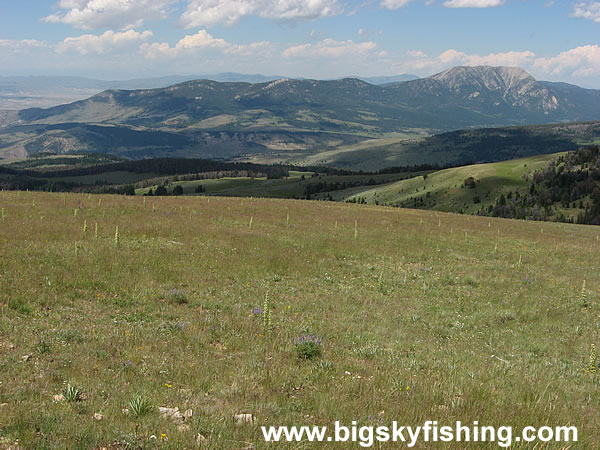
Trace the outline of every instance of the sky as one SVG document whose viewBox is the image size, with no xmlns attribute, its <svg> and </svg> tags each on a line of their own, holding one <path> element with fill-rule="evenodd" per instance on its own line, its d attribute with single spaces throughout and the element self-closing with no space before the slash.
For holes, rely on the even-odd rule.
<svg viewBox="0 0 600 450">
<path fill-rule="evenodd" d="M 520 66 L 539 80 L 562 81 L 593 88 L 600 88 L 600 1 L 539 0 L 104 0 L 1 0 L 0 5 L 0 76 L 37 75 L 81 76 L 108 80 L 231 72 L 325 79 L 347 76 L 376 76 L 410 74 L 426 77 L 457 65 Z"/>
</svg>

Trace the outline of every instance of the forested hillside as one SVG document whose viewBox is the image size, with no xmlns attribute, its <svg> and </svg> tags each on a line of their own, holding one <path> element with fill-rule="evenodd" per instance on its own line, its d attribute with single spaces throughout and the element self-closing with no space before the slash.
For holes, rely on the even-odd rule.
<svg viewBox="0 0 600 450">
<path fill-rule="evenodd" d="M 498 198 L 495 205 L 480 211 L 480 214 L 487 214 L 498 217 L 537 220 L 550 220 L 600 225 L 600 147 L 596 146 L 568 153 L 549 163 L 546 169 L 536 172 L 526 180 L 530 183 L 529 190 L 525 193 L 511 192 Z"/>
</svg>

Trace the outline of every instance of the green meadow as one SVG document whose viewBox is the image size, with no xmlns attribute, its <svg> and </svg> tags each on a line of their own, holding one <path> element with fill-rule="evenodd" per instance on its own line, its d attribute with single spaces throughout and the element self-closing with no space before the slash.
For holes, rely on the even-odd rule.
<svg viewBox="0 0 600 450">
<path fill-rule="evenodd" d="M 332 193 L 332 199 L 337 200 L 362 201 L 373 204 L 410 207 L 415 206 L 422 208 L 451 212 L 474 213 L 481 208 L 493 205 L 502 194 L 525 190 L 529 187 L 524 177 L 533 175 L 535 171 L 545 169 L 549 163 L 565 153 L 556 153 L 547 155 L 528 157 L 493 163 L 468 165 L 440 170 L 423 176 L 418 176 L 384 185 L 358 191 L 349 190 Z M 471 176 L 475 181 L 474 188 L 463 186 L 465 180 Z"/>
<path fill-rule="evenodd" d="M 201 195 L 280 198 L 305 198 L 306 190 L 319 184 L 329 186 L 333 190 L 335 185 L 348 184 L 358 184 L 354 189 L 365 190 L 370 189 L 370 184 L 375 185 L 391 183 L 418 175 L 425 172 L 402 172 L 387 174 L 377 174 L 331 175 L 312 172 L 290 171 L 288 177 L 277 179 L 269 179 L 265 177 L 228 177 L 205 179 L 189 181 L 173 181 L 166 184 L 166 189 L 170 194 L 176 185 L 182 185 L 184 195 L 197 195 L 196 190 L 200 185 L 204 190 Z M 150 189 L 155 189 L 160 182 L 149 187 L 136 189 L 136 195 L 146 195 Z M 319 196 L 335 195 L 334 193 L 323 187 L 326 193 Z"/>
<path fill-rule="evenodd" d="M 451 425 L 458 421 L 497 426 L 578 426 L 578 443 L 538 443 L 536 448 L 596 448 L 600 439 L 600 380 L 599 229 L 589 226 L 505 220 L 370 205 L 292 200 L 186 196 L 180 197 L 100 196 L 23 192 L 0 192 L 0 448 L 70 449 L 179 448 L 243 449 L 258 448 L 359 448 L 359 444 L 309 443 L 265 444 L 261 425 L 333 425 L 335 420 L 362 425 L 389 425 L 393 420 L 416 427 L 428 420 Z M 418 448 L 498 448 L 496 443 L 418 444 Z M 320 340 L 307 350 L 295 344 L 311 334 Z M 158 407 L 180 408 L 181 416 L 164 417 Z M 240 424 L 233 416 L 249 413 L 253 419 Z M 533 448 L 532 444 L 516 443 L 513 448 Z"/>
</svg>

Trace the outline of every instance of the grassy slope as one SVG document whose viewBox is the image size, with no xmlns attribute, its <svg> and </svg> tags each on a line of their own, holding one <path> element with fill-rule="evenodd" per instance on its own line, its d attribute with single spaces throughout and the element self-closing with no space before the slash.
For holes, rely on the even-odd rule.
<svg viewBox="0 0 600 450">
<path fill-rule="evenodd" d="M 373 175 L 322 175 L 313 177 L 313 172 L 292 172 L 289 177 L 284 179 L 275 179 L 240 177 L 233 178 L 229 177 L 192 181 L 177 181 L 166 186 L 169 192 L 176 185 L 182 185 L 185 195 L 193 195 L 197 186 L 202 184 L 206 194 L 224 196 L 280 198 L 297 198 L 304 197 L 306 186 L 324 182 L 329 183 L 339 183 L 366 182 L 372 180 L 379 184 L 390 182 L 413 176 L 417 176 L 418 172 L 413 172 Z M 141 188 L 136 190 L 137 195 L 144 195 L 151 188 Z M 362 190 L 369 189 L 368 185 L 354 188 Z M 300 179 L 303 174 L 305 179 Z"/>
<path fill-rule="evenodd" d="M 580 433 L 577 448 L 594 448 L 600 440 L 599 377 L 589 372 L 591 345 L 600 343 L 599 313 L 598 228 L 481 218 L 422 211 L 319 202 L 195 197 L 149 199 L 68 194 L 1 192 L 0 203 L 7 217 L 0 224 L 0 430 L 0 443 L 18 439 L 25 448 L 81 448 L 131 446 L 174 448 L 192 447 L 197 433 L 204 435 L 210 448 L 245 448 L 251 443 L 264 447 L 258 424 L 332 425 L 334 420 L 364 424 L 388 424 L 393 420 L 416 426 L 429 419 L 444 424 L 476 420 L 485 425 L 577 425 Z M 143 396 L 153 405 L 194 409 L 189 430 L 178 431 L 176 425 L 152 412 L 140 418 L 121 412 L 135 396 Z M 323 357 L 313 362 L 296 359 L 293 340 L 304 333 L 323 335 Z M 52 402 L 52 396 L 61 392 L 66 381 L 82 388 L 87 400 L 73 403 Z M 250 309 L 261 306 L 269 291 L 274 331 L 267 334 Z M 255 414 L 257 425 L 234 426 L 231 415 L 242 412 Z M 181 289 L 189 303 L 169 302 L 170 289 Z M 115 226 L 120 228 L 120 246 L 115 243 Z M 100 422 L 91 418 L 95 412 L 105 415 Z M 586 296 L 579 294 L 585 279 Z M 100 233 L 94 238 L 95 222 Z"/>
<path fill-rule="evenodd" d="M 417 177 L 358 192 L 348 191 L 340 191 L 331 195 L 336 200 L 343 200 L 364 198 L 368 203 L 378 203 L 384 205 L 408 205 L 413 198 L 424 199 L 424 208 L 445 211 L 455 211 L 462 210 L 467 213 L 474 212 L 484 206 L 495 203 L 496 199 L 503 193 L 519 190 L 526 189 L 527 185 L 523 177 L 527 174 L 546 167 L 551 160 L 557 158 L 561 153 L 539 156 L 487 164 L 482 164 L 446 169 L 429 174 L 427 178 Z M 472 189 L 462 188 L 463 183 L 467 177 L 473 177 L 477 182 L 476 187 Z M 481 203 L 476 204 L 472 201 L 476 196 L 481 199 Z"/>
</svg>

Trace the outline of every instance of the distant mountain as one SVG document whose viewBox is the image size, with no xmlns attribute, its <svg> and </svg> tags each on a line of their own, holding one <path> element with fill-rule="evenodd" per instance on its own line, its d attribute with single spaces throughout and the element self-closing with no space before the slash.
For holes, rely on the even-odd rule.
<svg viewBox="0 0 600 450">
<path fill-rule="evenodd" d="M 45 109 L 34 108 L 0 116 L 6 128 L 0 136 L 0 152 L 13 155 L 40 151 L 47 145 L 59 148 L 65 141 L 64 151 L 101 148 L 107 152 L 135 157 L 155 156 L 158 147 L 161 153 L 177 152 L 178 156 L 216 157 L 229 158 L 278 153 L 278 158 L 288 159 L 299 152 L 311 153 L 311 160 L 319 161 L 318 153 L 342 148 L 350 152 L 360 141 L 369 147 L 374 140 L 401 139 L 465 128 L 600 120 L 600 92 L 561 83 L 539 82 L 520 68 L 481 67 L 456 67 L 428 78 L 377 85 L 353 78 L 329 81 L 290 79 L 285 78 L 259 83 L 202 80 L 188 81 L 164 88 L 130 90 L 110 89 L 81 101 Z M 160 146 L 151 146 L 152 133 L 141 140 L 148 144 L 132 149 L 137 134 L 161 132 Z M 90 125 L 103 128 L 104 132 L 91 131 Z M 59 129 L 63 131 L 62 140 L 55 139 Z M 104 135 L 101 142 L 91 142 L 100 134 Z M 80 130 L 75 137 L 69 132 L 76 128 Z M 221 74 L 234 79 L 238 74 Z"/>
<path fill-rule="evenodd" d="M 85 99 L 105 90 L 114 89 L 129 89 L 127 90 L 161 88 L 196 79 L 207 79 L 224 82 L 249 82 L 254 83 L 270 81 L 283 78 L 279 76 L 249 75 L 234 73 L 219 73 L 206 75 L 176 75 L 160 77 L 107 81 L 82 77 L 38 76 L 0 77 L 0 110 L 17 110 L 38 107 L 46 108 Z"/>
<path fill-rule="evenodd" d="M 229 72 L 221 73 L 197 75 L 176 75 L 160 77 L 107 81 L 82 77 L 36 76 L 4 77 L 0 76 L 0 110 L 18 110 L 36 107 L 46 108 L 85 99 L 105 90 L 130 90 L 163 88 L 188 81 L 204 79 L 221 82 L 235 82 L 262 83 L 284 78 L 284 76 L 255 74 L 244 74 Z M 395 76 L 370 77 L 358 78 L 369 83 L 378 85 L 411 80 L 419 78 L 413 75 L 399 75 Z"/>
<path fill-rule="evenodd" d="M 600 90 L 591 90 L 561 83 L 539 82 L 521 68 L 478 66 L 476 67 L 456 67 L 430 77 L 389 86 L 390 89 L 395 90 L 396 98 L 401 98 L 409 105 L 417 108 L 430 110 L 437 109 L 441 118 L 452 117 L 457 118 L 462 117 L 468 121 L 474 121 L 473 125 L 480 125 L 482 121 L 489 125 L 523 124 L 544 123 L 563 121 L 594 120 L 600 116 Z"/>
<path fill-rule="evenodd" d="M 22 123 L 103 122 L 117 124 L 156 127 L 189 127 L 239 129 L 260 126 L 270 128 L 290 127 L 320 131 L 377 133 L 396 132 L 411 128 L 421 128 L 443 131 L 474 126 L 512 125 L 600 119 L 600 91 L 585 89 L 570 85 L 538 82 L 524 70 L 517 68 L 479 66 L 475 67 L 456 67 L 428 78 L 377 86 L 358 79 L 346 79 L 327 81 L 315 80 L 279 79 L 264 83 L 230 82 L 224 83 L 207 80 L 188 81 L 165 88 L 133 90 L 109 90 L 82 101 L 46 109 L 29 109 L 19 112 Z"/>
</svg>

